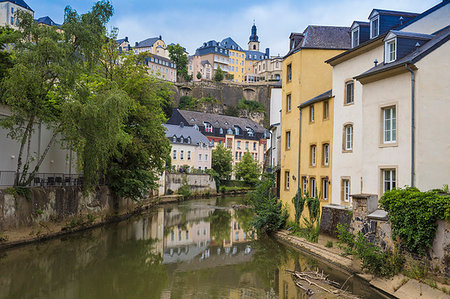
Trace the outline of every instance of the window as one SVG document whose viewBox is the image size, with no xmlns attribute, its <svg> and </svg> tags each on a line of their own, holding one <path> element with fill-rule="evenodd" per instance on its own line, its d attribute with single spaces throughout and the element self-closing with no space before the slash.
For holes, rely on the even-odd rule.
<svg viewBox="0 0 450 299">
<path fill-rule="evenodd" d="M 292 66 L 290 63 L 287 67 L 287 80 L 288 82 L 292 80 Z"/>
<path fill-rule="evenodd" d="M 176 136 L 173 136 L 172 138 L 172 142 L 175 143 L 177 140 Z"/>
<path fill-rule="evenodd" d="M 205 161 L 208 161 L 208 154 L 205 154 Z"/>
<path fill-rule="evenodd" d="M 191 144 L 191 138 L 189 136 L 187 139 L 187 143 L 190 144 Z"/>
<path fill-rule="evenodd" d="M 291 134 L 290 136 L 290 131 L 286 132 L 286 150 L 289 150 L 291 145 L 291 139 L 290 141 Z"/>
<path fill-rule="evenodd" d="M 11 14 L 15 13 L 14 12 L 14 8 L 12 6 L 11 8 Z"/>
<path fill-rule="evenodd" d="M 290 177 L 290 173 L 291 172 L 287 171 L 285 173 L 285 189 L 288 190 L 289 190 Z"/>
<path fill-rule="evenodd" d="M 314 105 L 311 105 L 310 108 L 310 122 L 314 122 Z"/>
<path fill-rule="evenodd" d="M 396 188 L 396 170 L 394 169 L 386 169 L 382 170 L 383 189 L 383 194 L 384 192 L 392 190 Z"/>
<path fill-rule="evenodd" d="M 350 194 L 350 180 L 348 179 L 343 179 L 342 182 L 342 198 L 344 202 L 349 202 Z"/>
<path fill-rule="evenodd" d="M 316 195 L 316 182 L 315 178 L 310 178 L 310 189 L 311 197 L 316 197 L 317 193 Z"/>
<path fill-rule="evenodd" d="M 345 83 L 347 84 L 346 85 L 345 90 L 346 90 L 345 97 L 345 104 L 349 105 L 354 103 L 354 83 L 353 81 L 349 81 Z"/>
<path fill-rule="evenodd" d="M 359 27 L 355 28 L 352 32 L 352 48 L 358 46 L 359 44 Z"/>
<path fill-rule="evenodd" d="M 177 159 L 177 151 L 175 150 L 173 150 L 173 157 L 172 155 L 173 159 Z"/>
<path fill-rule="evenodd" d="M 223 132 L 223 128 L 221 128 L 220 127 L 219 132 L 221 135 L 225 132 Z"/>
<path fill-rule="evenodd" d="M 305 195 L 307 191 L 307 182 L 308 182 L 306 177 L 304 176 L 302 179 L 302 187 L 303 195 Z"/>
<path fill-rule="evenodd" d="M 387 64 L 396 60 L 396 39 L 386 42 L 385 47 L 385 60 Z"/>
<path fill-rule="evenodd" d="M 235 160 L 238 160 L 238 152 L 235 152 Z"/>
<path fill-rule="evenodd" d="M 239 160 L 241 160 L 242 156 L 242 152 L 239 152 Z"/>
<path fill-rule="evenodd" d="M 329 164 L 329 144 L 324 144 L 323 147 L 323 164 L 324 166 L 328 166 Z"/>
<path fill-rule="evenodd" d="M 10 20 L 10 24 L 13 25 L 14 25 L 14 18 L 11 16 Z"/>
<path fill-rule="evenodd" d="M 246 127 L 246 129 L 248 136 L 253 137 L 254 135 L 254 130 L 249 127 Z"/>
<path fill-rule="evenodd" d="M 254 142 L 253 145 L 253 150 L 256 150 L 256 142 Z"/>
<path fill-rule="evenodd" d="M 325 101 L 323 104 L 323 118 L 325 119 L 329 119 L 329 101 Z"/>
<path fill-rule="evenodd" d="M 383 127 L 384 137 L 383 139 L 384 143 L 395 143 L 397 134 L 396 129 L 396 107 L 394 106 L 392 107 L 385 108 L 381 111 L 383 111 Z"/>
<path fill-rule="evenodd" d="M 349 151 L 351 151 L 353 147 L 353 126 L 351 125 L 346 125 L 344 128 L 344 150 Z"/>
<path fill-rule="evenodd" d="M 239 127 L 235 126 L 234 128 L 235 132 L 235 135 L 239 135 L 240 133 Z"/>
<path fill-rule="evenodd" d="M 322 181 L 322 197 L 324 200 L 328 200 L 329 194 L 329 182 L 327 178 L 323 178 Z"/>
<path fill-rule="evenodd" d="M 191 160 L 191 151 L 188 151 L 187 154 L 187 159 L 190 160 Z"/>
<path fill-rule="evenodd" d="M 379 34 L 379 18 L 378 16 L 371 20 L 370 26 L 371 32 L 371 38 L 374 38 L 378 36 Z"/>
<path fill-rule="evenodd" d="M 311 145 L 311 151 L 310 149 L 311 157 L 311 166 L 316 166 L 316 145 Z"/>
<path fill-rule="evenodd" d="M 180 229 L 178 232 L 178 238 L 180 242 L 182 239 L 182 232 Z"/>
<path fill-rule="evenodd" d="M 249 142 L 246 142 L 245 145 L 245 150 L 247 150 L 248 152 L 249 148 Z"/>
<path fill-rule="evenodd" d="M 180 143 L 184 143 L 184 138 L 182 137 L 180 137 Z"/>
<path fill-rule="evenodd" d="M 202 159 L 202 154 L 199 154 L 198 156 L 198 160 L 201 161 Z"/>
<path fill-rule="evenodd" d="M 227 138 L 227 148 L 230 149 L 232 148 L 232 139 L 228 138 Z"/>
<path fill-rule="evenodd" d="M 180 159 L 183 160 L 184 160 L 184 152 L 182 149 L 180 152 Z"/>
<path fill-rule="evenodd" d="M 289 95 L 291 94 L 287 95 L 287 112 L 290 112 L 291 110 L 291 95 Z"/>
<path fill-rule="evenodd" d="M 241 149 L 241 141 L 237 141 L 237 149 Z"/>
</svg>

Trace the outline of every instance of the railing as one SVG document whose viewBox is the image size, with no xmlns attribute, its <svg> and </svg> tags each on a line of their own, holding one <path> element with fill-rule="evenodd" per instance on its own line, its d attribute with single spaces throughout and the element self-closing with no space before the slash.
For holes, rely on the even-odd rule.
<svg viewBox="0 0 450 299">
<path fill-rule="evenodd" d="M 78 174 L 51 173 L 37 173 L 32 181 L 28 187 L 49 186 L 79 186 L 83 184 L 83 176 Z M 0 171 L 0 186 L 13 186 L 16 176 L 16 171 Z M 100 185 L 106 184 L 102 178 L 99 182 Z"/>
</svg>

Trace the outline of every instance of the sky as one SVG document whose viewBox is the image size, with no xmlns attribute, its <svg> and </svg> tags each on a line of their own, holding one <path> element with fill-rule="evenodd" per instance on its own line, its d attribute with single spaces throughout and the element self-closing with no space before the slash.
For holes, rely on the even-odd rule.
<svg viewBox="0 0 450 299">
<path fill-rule="evenodd" d="M 252 1 L 230 0 L 226 1 L 206 0 L 110 0 L 114 7 L 114 15 L 108 25 L 108 30 L 116 26 L 119 30 L 119 38 L 128 37 L 131 45 L 144 39 L 161 35 L 166 44 L 179 43 L 191 54 L 205 42 L 213 39 L 219 41 L 227 37 L 233 38 L 242 48 L 246 49 L 252 24 L 254 20 L 258 30 L 261 51 L 268 47 L 271 55 L 283 55 L 288 52 L 289 36 L 291 32 L 302 32 L 309 25 L 323 25 L 350 26 L 354 20 L 366 21 L 373 8 L 406 11 L 420 13 L 441 2 L 441 0 L 379 0 L 375 1 L 361 0 L 284 0 L 270 1 L 266 0 Z M 62 23 L 64 18 L 64 8 L 69 5 L 81 14 L 90 10 L 95 0 L 74 0 L 70 1 L 54 0 L 24 0 L 35 12 L 35 18 L 49 15 L 57 23 Z"/>
</svg>

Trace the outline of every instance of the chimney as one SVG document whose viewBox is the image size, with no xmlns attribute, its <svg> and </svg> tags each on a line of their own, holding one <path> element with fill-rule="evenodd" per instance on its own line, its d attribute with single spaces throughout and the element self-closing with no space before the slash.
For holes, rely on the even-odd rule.
<svg viewBox="0 0 450 299">
<path fill-rule="evenodd" d="M 125 38 L 125 42 L 129 42 L 127 35 Z"/>
<path fill-rule="evenodd" d="M 270 49 L 268 48 L 265 49 L 265 55 L 268 57 L 266 58 L 270 58 Z"/>
<path fill-rule="evenodd" d="M 162 40 L 162 36 L 160 34 L 159 36 L 159 40 Z"/>
<path fill-rule="evenodd" d="M 374 63 L 374 64 L 376 68 L 378 64 L 378 60 L 376 59 L 375 58 Z"/>
<path fill-rule="evenodd" d="M 138 45 L 138 42 L 135 42 L 135 47 L 139 46 Z"/>
</svg>

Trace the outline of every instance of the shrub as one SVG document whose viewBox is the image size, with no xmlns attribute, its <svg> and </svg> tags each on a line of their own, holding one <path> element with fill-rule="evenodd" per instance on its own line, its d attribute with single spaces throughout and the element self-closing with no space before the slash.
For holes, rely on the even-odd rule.
<svg viewBox="0 0 450 299">
<path fill-rule="evenodd" d="M 386 192 L 382 197 L 380 201 L 380 206 L 387 211 L 391 222 L 392 234 L 393 239 L 399 239 L 402 247 L 408 251 L 415 254 L 424 255 L 432 245 L 436 232 L 438 219 L 450 219 L 450 195 L 439 195 L 438 191 L 421 192 L 415 188 L 407 188 L 405 189 L 398 189 Z"/>
<path fill-rule="evenodd" d="M 178 194 L 183 195 L 181 196 L 185 199 L 190 196 L 191 196 L 192 192 L 187 180 L 187 175 L 183 175 L 182 182 L 182 184 L 178 191 Z"/>
<path fill-rule="evenodd" d="M 325 245 L 325 247 L 330 248 L 334 247 L 333 246 L 333 242 L 331 241 L 327 241 Z"/>
</svg>

